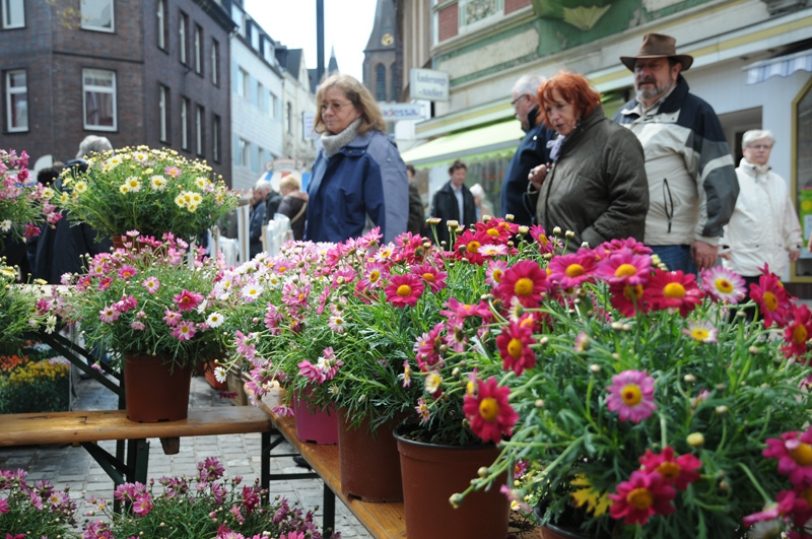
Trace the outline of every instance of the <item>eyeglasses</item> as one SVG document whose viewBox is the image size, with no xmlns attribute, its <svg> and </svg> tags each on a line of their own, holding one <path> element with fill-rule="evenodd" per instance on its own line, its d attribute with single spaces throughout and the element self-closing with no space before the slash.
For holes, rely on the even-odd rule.
<svg viewBox="0 0 812 539">
<path fill-rule="evenodd" d="M 764 144 L 752 144 L 747 146 L 747 148 L 751 148 L 757 150 L 768 150 L 772 148 L 772 145 Z"/>
<path fill-rule="evenodd" d="M 526 94 L 522 94 L 511 101 L 510 104 L 515 107 L 518 101 L 524 98 L 528 98 L 530 97 Z"/>
<path fill-rule="evenodd" d="M 335 113 L 348 106 L 352 106 L 351 102 L 334 102 L 330 103 L 323 103 L 321 106 L 321 111 L 327 110 L 328 108 Z"/>
</svg>

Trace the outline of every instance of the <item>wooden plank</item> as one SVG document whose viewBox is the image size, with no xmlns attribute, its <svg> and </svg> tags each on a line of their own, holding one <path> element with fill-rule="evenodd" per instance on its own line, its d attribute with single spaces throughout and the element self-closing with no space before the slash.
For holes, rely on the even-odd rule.
<svg viewBox="0 0 812 539">
<path fill-rule="evenodd" d="M 128 420 L 124 410 L 85 411 L 12 414 L 0 415 L 0 446 L 67 444 L 99 441 L 211 435 L 269 431 L 272 425 L 266 413 L 256 408 L 248 406 L 192 408 L 186 420 L 156 423 L 141 423 Z"/>
</svg>

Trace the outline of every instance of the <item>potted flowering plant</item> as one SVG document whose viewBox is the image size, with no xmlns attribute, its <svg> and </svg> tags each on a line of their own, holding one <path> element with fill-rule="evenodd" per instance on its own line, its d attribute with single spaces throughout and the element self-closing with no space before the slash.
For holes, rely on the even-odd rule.
<svg viewBox="0 0 812 539">
<path fill-rule="evenodd" d="M 54 225 L 62 217 L 50 200 L 54 191 L 37 183 L 29 186 L 28 156 L 25 150 L 18 155 L 15 150 L 0 149 L 0 234 L 0 248 L 3 247 L 4 237 L 9 236 L 14 239 L 30 239 L 39 235 L 41 224 Z"/>
<path fill-rule="evenodd" d="M 133 230 L 126 236 L 125 247 L 97 255 L 91 260 L 86 274 L 69 276 L 65 282 L 73 287 L 62 314 L 68 321 L 80 323 L 83 337 L 89 346 L 99 346 L 112 352 L 112 359 L 123 365 L 128 415 L 131 419 L 150 420 L 152 411 L 143 409 L 141 405 L 172 403 L 177 407 L 172 411 L 155 411 L 169 414 L 151 420 L 186 418 L 190 374 L 194 367 L 219 355 L 224 346 L 224 336 L 217 328 L 225 321 L 217 300 L 209 296 L 219 268 L 213 260 L 205 257 L 202 249 L 191 251 L 188 243 L 169 234 L 165 234 L 162 242 Z M 168 383 L 166 397 L 156 397 L 157 384 L 163 381 Z M 148 391 L 146 402 L 134 402 L 139 387 Z"/>
<path fill-rule="evenodd" d="M 694 276 L 659 268 L 645 247 L 632 241 L 616 241 L 591 249 L 551 257 L 544 272 L 535 260 L 519 260 L 505 270 L 503 282 L 512 281 L 521 305 L 502 313 L 491 327 L 506 373 L 500 377 L 501 395 L 491 394 L 479 374 L 466 411 L 472 426 L 484 439 L 493 431 L 510 434 L 499 457 L 463 494 L 483 487 L 508 470 L 514 474 L 513 489 L 507 492 L 515 506 L 535 510 L 543 523 L 568 524 L 586 537 L 737 537 L 746 525 L 771 518 L 792 529 L 792 537 L 803 537 L 800 527 L 812 516 L 809 496 L 812 473 L 812 432 L 808 427 L 812 403 L 809 393 L 808 336 L 812 328 L 808 307 L 792 302 L 775 276 L 766 274 L 750 289 L 764 319 L 749 323 L 740 314 L 744 288 L 742 278 L 719 267 L 703 272 L 700 286 Z M 509 406 L 518 414 L 518 421 L 507 430 L 499 419 Z M 487 349 L 471 345 L 466 353 L 486 358 Z"/>
<path fill-rule="evenodd" d="M 20 351 L 29 333 L 42 329 L 50 333 L 55 329 L 56 319 L 50 311 L 50 304 L 44 296 L 43 289 L 34 285 L 23 285 L 15 284 L 18 276 L 18 268 L 4 264 L 4 260 L 0 258 L 0 354 L 13 354 Z"/>
<path fill-rule="evenodd" d="M 56 490 L 50 482 L 46 481 L 29 482 L 25 470 L 0 470 L 0 530 L 5 533 L 5 537 L 21 538 L 30 537 L 59 537 L 68 538 L 77 537 L 74 531 L 76 503 L 71 499 L 67 488 L 62 491 Z"/>
<path fill-rule="evenodd" d="M 237 205 L 237 196 L 230 193 L 221 178 L 215 175 L 206 163 L 186 159 L 173 150 L 160 150 L 139 146 L 100 153 L 89 158 L 87 172 L 79 173 L 71 169 L 64 171 L 57 189 L 59 195 L 56 201 L 60 207 L 69 211 L 72 219 L 89 224 L 102 235 L 117 238 L 130 230 L 139 230 L 144 234 L 160 237 L 165 232 L 171 232 L 176 236 L 188 240 L 196 237 Z"/>
<path fill-rule="evenodd" d="M 197 464 L 198 474 L 194 477 L 164 477 L 147 485 L 126 482 L 115 489 L 115 499 L 129 503 L 130 511 L 122 513 L 109 513 L 109 504 L 98 500 L 94 501 L 109 519 L 91 521 L 84 526 L 83 539 L 106 539 L 136 537 L 176 537 L 180 539 L 214 538 L 219 539 L 323 539 L 313 521 L 313 512 L 305 512 L 296 504 L 291 505 L 286 498 L 278 498 L 269 504 L 262 502 L 263 493 L 257 484 L 245 485 L 239 476 L 229 480 L 224 479 L 224 468 L 217 458 L 209 457 Z"/>
</svg>

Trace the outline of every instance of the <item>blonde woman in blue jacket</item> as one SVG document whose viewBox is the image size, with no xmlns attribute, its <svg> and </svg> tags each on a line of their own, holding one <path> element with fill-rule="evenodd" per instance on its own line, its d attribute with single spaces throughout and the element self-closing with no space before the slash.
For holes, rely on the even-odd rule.
<svg viewBox="0 0 812 539">
<path fill-rule="evenodd" d="M 326 79 L 319 87 L 316 95 L 317 107 L 314 128 L 321 136 L 322 147 L 313 166 L 313 175 L 308 187 L 309 201 L 305 234 L 305 240 L 337 242 L 362 235 L 370 224 L 381 228 L 384 242 L 390 241 L 399 234 L 406 231 L 409 207 L 406 168 L 395 145 L 385 134 L 386 126 L 379 109 L 369 91 L 359 81 L 348 75 L 337 74 Z"/>
</svg>

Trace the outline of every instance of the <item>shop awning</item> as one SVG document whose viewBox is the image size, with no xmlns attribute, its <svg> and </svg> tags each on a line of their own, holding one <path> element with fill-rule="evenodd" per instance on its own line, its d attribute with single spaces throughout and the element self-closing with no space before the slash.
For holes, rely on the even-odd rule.
<svg viewBox="0 0 812 539">
<path fill-rule="evenodd" d="M 774 76 L 778 76 L 787 77 L 798 71 L 802 70 L 812 72 L 812 49 L 757 62 L 749 65 L 744 68 L 747 72 L 747 84 L 755 84 L 760 83 Z"/>
<path fill-rule="evenodd" d="M 458 158 L 472 160 L 480 159 L 500 154 L 510 155 L 515 150 L 524 134 L 517 120 L 512 119 L 487 126 L 440 137 L 410 149 L 401 154 L 404 162 L 413 164 L 416 168 L 424 168 L 452 162 Z"/>
</svg>

